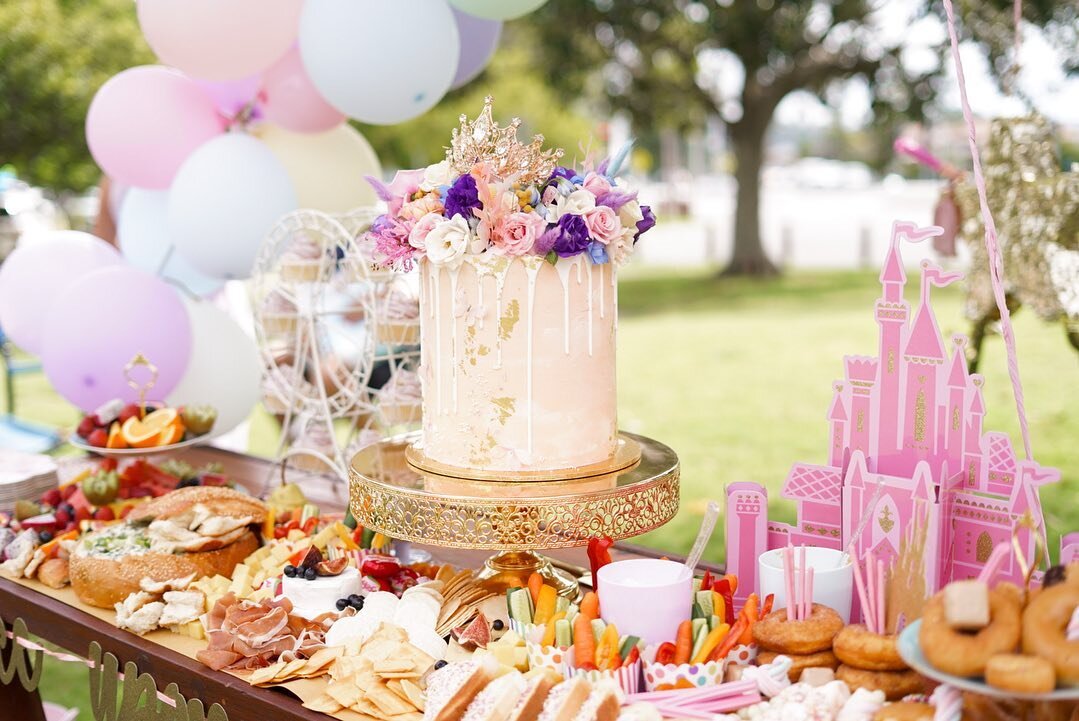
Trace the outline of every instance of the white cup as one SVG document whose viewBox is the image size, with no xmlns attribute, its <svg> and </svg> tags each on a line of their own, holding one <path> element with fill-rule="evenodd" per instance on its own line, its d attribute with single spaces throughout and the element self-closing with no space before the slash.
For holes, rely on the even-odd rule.
<svg viewBox="0 0 1079 721">
<path fill-rule="evenodd" d="M 680 562 L 657 559 L 633 559 L 614 562 L 600 568 L 597 576 L 601 615 L 604 621 L 616 625 L 621 635 L 636 635 L 649 645 L 675 640 L 679 624 L 690 618 L 693 598 L 692 571 Z"/>
<path fill-rule="evenodd" d="M 853 592 L 853 570 L 849 556 L 839 565 L 843 551 L 834 549 L 815 547 L 806 547 L 806 566 L 814 569 L 813 588 L 813 602 L 832 608 L 849 624 Z M 781 609 L 787 607 L 783 552 L 783 548 L 763 552 L 758 559 L 761 600 L 769 594 L 775 594 L 773 609 Z M 793 555 L 797 566 L 801 552 L 800 548 L 795 548 Z"/>
</svg>

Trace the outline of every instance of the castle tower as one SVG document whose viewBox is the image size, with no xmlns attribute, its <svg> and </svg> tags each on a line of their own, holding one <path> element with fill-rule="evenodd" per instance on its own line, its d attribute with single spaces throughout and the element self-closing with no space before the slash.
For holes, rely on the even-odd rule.
<svg viewBox="0 0 1079 721">
<path fill-rule="evenodd" d="M 901 355 L 909 314 L 909 306 L 903 296 L 906 278 L 898 246 L 900 235 L 899 226 L 893 226 L 890 248 L 879 278 L 882 284 L 882 297 L 877 300 L 875 311 L 876 321 L 880 327 L 879 340 L 879 375 L 880 403 L 879 426 L 877 430 L 877 467 L 880 468 L 900 452 L 900 437 L 897 415 L 887 409 L 899 408 Z"/>
<path fill-rule="evenodd" d="M 845 361 L 847 382 L 850 387 L 850 411 L 848 452 L 860 451 L 866 456 L 868 468 L 875 471 L 877 447 L 874 445 L 872 431 L 876 425 L 872 412 L 871 398 L 878 373 L 878 361 L 872 358 L 857 356 L 846 356 Z"/>
<path fill-rule="evenodd" d="M 830 442 L 829 465 L 841 468 L 844 461 L 845 452 L 846 428 L 848 417 L 844 405 L 842 393 L 844 385 L 837 381 L 834 385 L 834 397 L 832 405 L 827 416 L 830 423 Z"/>
<path fill-rule="evenodd" d="M 751 593 L 759 592 L 758 565 L 758 556 L 768 549 L 767 538 L 767 491 L 762 485 L 750 482 L 730 483 L 726 489 L 727 502 L 726 515 L 726 571 L 738 575 L 739 583 L 734 596 L 737 605 L 741 606 Z"/>
<path fill-rule="evenodd" d="M 953 470 L 962 467 L 965 435 L 965 395 L 969 380 L 964 349 L 966 340 L 964 336 L 956 335 L 952 339 L 955 347 L 952 358 L 947 382 L 948 396 L 944 421 L 945 427 L 945 446 L 943 455 L 948 467 Z M 941 481 L 948 481 L 943 476 Z"/>
<path fill-rule="evenodd" d="M 966 436 L 964 444 L 963 469 L 964 478 L 962 486 L 965 490 L 970 491 L 982 490 L 984 486 L 983 475 L 984 467 L 982 449 L 982 428 L 985 411 L 984 401 L 981 389 L 985 379 L 979 374 L 970 375 L 970 383 L 968 387 L 971 391 L 971 400 L 965 432 Z"/>
</svg>

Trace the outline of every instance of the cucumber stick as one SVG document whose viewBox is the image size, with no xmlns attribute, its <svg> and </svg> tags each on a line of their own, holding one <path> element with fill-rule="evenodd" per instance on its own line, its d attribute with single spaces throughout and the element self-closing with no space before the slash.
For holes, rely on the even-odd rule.
<svg viewBox="0 0 1079 721">
<path fill-rule="evenodd" d="M 527 589 L 521 588 L 516 589 L 511 589 L 507 596 L 508 612 L 510 618 L 519 622 L 527 624 L 532 623 L 534 612 L 531 596 Z"/>
<path fill-rule="evenodd" d="M 709 631 L 707 627 L 707 623 L 703 623 L 695 633 L 693 647 L 691 654 L 691 659 L 697 655 L 697 654 L 703 646 Z"/>
<path fill-rule="evenodd" d="M 563 648 L 571 646 L 573 641 L 572 636 L 572 627 L 570 622 L 564 618 L 555 622 L 555 644 Z"/>
<path fill-rule="evenodd" d="M 707 618 L 713 615 L 715 612 L 713 605 L 712 591 L 711 590 L 698 592 L 695 597 L 695 606 L 700 606 L 702 613 L 702 617 Z"/>
<path fill-rule="evenodd" d="M 603 634 L 606 627 L 606 625 L 601 619 L 593 619 L 591 623 L 593 631 L 593 636 L 597 643 Z"/>
<path fill-rule="evenodd" d="M 631 651 L 633 647 L 637 645 L 640 641 L 639 637 L 633 636 L 626 636 L 622 643 L 619 651 L 621 659 L 625 660 Z"/>
</svg>

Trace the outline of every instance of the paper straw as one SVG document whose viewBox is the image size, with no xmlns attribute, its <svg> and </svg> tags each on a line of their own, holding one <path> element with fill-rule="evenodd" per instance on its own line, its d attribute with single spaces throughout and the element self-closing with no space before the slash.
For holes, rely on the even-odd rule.
<svg viewBox="0 0 1079 721">
<path fill-rule="evenodd" d="M 869 604 L 867 594 L 865 581 L 863 579 L 860 561 L 852 556 L 852 562 L 854 578 L 862 615 L 867 621 L 866 625 L 869 626 L 868 617 Z"/>
<path fill-rule="evenodd" d="M 867 584 L 867 599 L 869 603 L 867 627 L 871 632 L 876 633 L 876 587 L 875 558 L 871 549 L 865 556 L 866 567 L 865 571 Z"/>
<path fill-rule="evenodd" d="M 877 559 L 877 570 L 878 576 L 876 609 L 878 621 L 877 626 L 877 634 L 886 634 L 885 609 L 886 590 L 885 581 L 885 564 L 883 560 Z"/>
<path fill-rule="evenodd" d="M 1079 641 L 1079 605 L 1073 612 L 1073 613 L 1069 622 L 1066 628 L 1066 639 L 1070 642 Z"/>
<path fill-rule="evenodd" d="M 795 620 L 794 609 L 795 611 L 794 590 L 793 547 L 789 543 L 784 550 L 784 577 L 787 600 L 786 604 L 787 620 L 791 621 Z"/>
<path fill-rule="evenodd" d="M 992 583 L 1007 557 L 1011 552 L 1011 547 L 1007 544 L 996 545 L 987 561 L 985 565 L 979 574 L 977 580 L 988 585 Z"/>
<path fill-rule="evenodd" d="M 807 618 L 812 615 L 813 597 L 814 573 L 814 568 L 810 566 L 807 570 L 806 597 Z"/>
<path fill-rule="evenodd" d="M 720 506 L 716 501 L 712 500 L 708 502 L 698 535 L 685 564 L 693 573 L 704 552 L 705 548 L 713 533 L 720 511 Z"/>
<path fill-rule="evenodd" d="M 806 580 L 807 576 L 806 567 L 806 548 L 804 544 L 800 547 L 799 560 L 800 570 L 799 583 L 800 601 L 799 605 L 800 613 L 800 619 L 803 620 L 808 617 L 806 602 Z"/>
</svg>

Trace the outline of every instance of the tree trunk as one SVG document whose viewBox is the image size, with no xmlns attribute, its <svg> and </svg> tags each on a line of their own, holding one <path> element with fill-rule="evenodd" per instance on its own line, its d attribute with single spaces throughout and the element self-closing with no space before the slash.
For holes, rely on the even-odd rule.
<svg viewBox="0 0 1079 721">
<path fill-rule="evenodd" d="M 734 247 L 730 264 L 722 271 L 721 276 L 776 276 L 779 271 L 767 256 L 762 245 L 760 233 L 760 190 L 764 134 L 770 118 L 753 118 L 747 113 L 741 120 L 729 126 L 731 142 L 736 162 L 735 178 L 738 184 L 734 224 Z"/>
</svg>

